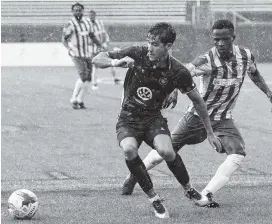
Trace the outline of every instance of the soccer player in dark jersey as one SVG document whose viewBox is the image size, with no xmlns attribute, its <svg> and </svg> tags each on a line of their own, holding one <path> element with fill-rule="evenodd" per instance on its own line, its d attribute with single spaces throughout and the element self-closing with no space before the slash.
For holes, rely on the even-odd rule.
<svg viewBox="0 0 272 224">
<path fill-rule="evenodd" d="M 134 175 L 142 189 L 147 195 L 154 208 L 155 215 L 160 218 L 168 218 L 169 214 L 163 204 L 161 199 L 155 191 L 150 177 L 141 159 L 138 154 L 138 149 L 143 141 L 144 141 L 158 152 L 166 162 L 169 168 L 186 192 L 186 196 L 196 200 L 201 200 L 201 195 L 189 184 L 189 177 L 186 169 L 180 156 L 174 152 L 166 119 L 162 116 L 161 111 L 163 103 L 167 96 L 176 88 L 187 95 L 193 103 L 207 131 L 210 144 L 215 148 L 220 148 L 220 143 L 213 132 L 208 115 L 206 106 L 197 89 L 188 70 L 178 61 L 169 54 L 169 50 L 174 42 L 176 37 L 176 33 L 173 27 L 167 23 L 156 23 L 149 31 L 147 36 L 148 46 L 133 46 L 118 51 L 102 52 L 93 58 L 93 63 L 100 68 L 106 68 L 111 66 L 118 67 L 129 67 L 124 82 L 124 90 L 121 109 L 116 127 L 117 134 L 117 138 L 125 156 L 126 164 L 130 172 Z"/>
<path fill-rule="evenodd" d="M 196 202 L 199 206 L 210 207 L 217 207 L 220 205 L 212 199 L 213 194 L 227 184 L 231 176 L 241 164 L 246 154 L 244 141 L 232 118 L 232 111 L 234 107 L 241 89 L 246 74 L 248 74 L 254 84 L 258 86 L 267 96 L 272 104 L 272 93 L 257 69 L 256 63 L 253 55 L 249 49 L 239 46 L 233 44 L 235 37 L 233 24 L 228 20 L 217 20 L 212 27 L 212 37 L 215 45 L 208 52 L 203 55 L 198 57 L 186 66 L 193 76 L 200 76 L 200 93 L 207 105 L 208 112 L 214 132 L 220 139 L 222 150 L 217 151 L 221 153 L 226 153 L 227 157 L 225 161 L 220 165 L 214 176 L 202 192 L 202 199 Z M 173 145 L 173 147 L 176 152 L 181 149 L 184 145 L 195 144 L 202 142 L 206 139 L 206 132 L 198 115 L 197 115 L 195 106 L 191 103 L 186 114 L 178 123 L 171 133 Z M 153 149 L 143 161 L 148 171 L 158 164 L 164 159 Z M 133 175 L 129 175 L 126 180 L 123 187 L 124 194 L 131 194 L 136 183 L 136 179 Z"/>
</svg>

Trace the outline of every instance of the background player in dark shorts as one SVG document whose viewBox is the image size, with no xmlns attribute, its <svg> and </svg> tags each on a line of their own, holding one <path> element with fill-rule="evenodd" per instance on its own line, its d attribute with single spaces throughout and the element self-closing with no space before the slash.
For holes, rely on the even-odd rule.
<svg viewBox="0 0 272 224">
<path fill-rule="evenodd" d="M 129 67 L 124 82 L 124 91 L 121 110 L 116 127 L 117 131 L 118 139 L 125 156 L 127 166 L 130 171 L 136 178 L 139 184 L 148 197 L 154 208 L 155 215 L 160 218 L 168 218 L 169 214 L 164 206 L 160 197 L 155 193 L 151 179 L 143 163 L 138 154 L 138 149 L 143 140 L 156 150 L 165 160 L 169 168 L 179 182 L 185 189 L 188 197 L 200 200 L 202 196 L 189 184 L 189 176 L 181 158 L 173 149 L 169 131 L 167 125 L 166 121 L 161 114 L 163 103 L 167 96 L 176 88 L 187 95 L 194 104 L 207 130 L 209 140 L 212 146 L 220 148 L 220 142 L 213 133 L 205 104 L 198 91 L 189 72 L 181 63 L 171 56 L 168 52 L 176 38 L 176 33 L 173 27 L 167 23 L 158 23 L 149 30 L 147 37 L 148 46 L 135 46 L 126 48 L 119 51 L 102 52 L 93 58 L 93 63 L 101 68 L 106 68 L 112 66 L 117 67 Z"/>
<path fill-rule="evenodd" d="M 218 152 L 227 154 L 227 158 L 219 167 L 215 175 L 203 190 L 202 195 L 203 200 L 196 201 L 198 205 L 208 207 L 217 207 L 220 205 L 212 200 L 213 194 L 227 184 L 231 176 L 241 164 L 246 154 L 244 141 L 232 118 L 232 113 L 246 74 L 248 74 L 252 80 L 268 97 L 272 103 L 272 93 L 258 71 L 254 57 L 249 49 L 232 44 L 235 38 L 233 24 L 228 20 L 217 20 L 212 27 L 212 35 L 215 46 L 205 54 L 197 58 L 187 65 L 187 67 L 193 76 L 197 75 L 201 75 L 201 85 L 200 92 L 207 105 L 208 111 L 212 124 L 213 130 L 220 139 L 222 147 Z M 206 140 L 206 132 L 199 118 L 195 112 L 194 106 L 190 105 L 186 114 L 178 123 L 171 133 L 173 146 L 174 150 L 177 151 L 187 144 L 196 144 Z M 163 160 L 154 149 L 143 161 L 147 169 L 151 169 Z M 128 193 L 131 194 L 136 183 L 136 179 L 131 178 L 131 174 L 127 179 Z"/>
</svg>

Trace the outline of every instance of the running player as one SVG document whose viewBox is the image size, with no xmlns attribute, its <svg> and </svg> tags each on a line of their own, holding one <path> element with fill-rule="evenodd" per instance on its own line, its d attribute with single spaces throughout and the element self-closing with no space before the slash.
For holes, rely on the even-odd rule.
<svg viewBox="0 0 272 224">
<path fill-rule="evenodd" d="M 84 109 L 86 108 L 83 101 L 83 98 L 87 91 L 88 85 L 91 80 L 92 62 L 92 54 L 88 47 L 89 43 L 91 40 L 99 46 L 101 46 L 100 42 L 96 38 L 87 19 L 83 17 L 84 5 L 77 3 L 72 6 L 72 10 L 73 16 L 69 23 L 65 26 L 63 30 L 62 41 L 64 45 L 68 50 L 68 52 L 72 59 L 79 74 L 79 77 L 76 82 L 72 96 L 70 100 L 74 109 Z"/>
<path fill-rule="evenodd" d="M 93 30 L 96 37 L 101 43 L 103 47 L 103 48 L 100 47 L 95 43 L 91 41 L 89 47 L 93 54 L 93 56 L 96 56 L 99 52 L 107 50 L 109 48 L 110 40 L 109 36 L 104 26 L 104 24 L 102 20 L 96 18 L 96 12 L 93 10 L 91 10 L 89 14 L 89 18 L 88 19 L 91 25 Z M 92 90 L 98 90 L 97 79 L 96 71 L 96 67 L 97 66 L 93 65 L 92 70 Z M 111 73 L 115 84 L 119 84 L 120 80 L 116 77 L 116 72 L 114 67 L 111 67 Z"/>
<path fill-rule="evenodd" d="M 169 94 L 176 88 L 189 97 L 193 103 L 203 123 L 206 128 L 209 141 L 213 148 L 220 150 L 220 143 L 212 130 L 205 103 L 201 97 L 189 72 L 181 63 L 171 56 L 168 52 L 176 38 L 176 33 L 173 27 L 167 23 L 156 23 L 149 31 L 147 35 L 148 47 L 134 46 L 117 51 L 102 52 L 93 58 L 93 63 L 100 68 L 117 67 L 129 67 L 124 82 L 124 91 L 121 110 L 116 127 L 117 136 L 120 146 L 124 152 L 126 164 L 131 173 L 136 177 L 142 189 L 147 195 L 154 208 L 155 215 L 160 218 L 168 218 L 169 214 L 163 204 L 161 199 L 154 190 L 152 181 L 141 159 L 138 154 L 138 150 L 142 142 L 144 141 L 158 152 L 166 162 L 169 168 L 185 191 L 185 195 L 190 198 L 196 200 L 202 199 L 200 193 L 193 188 L 189 181 L 189 176 L 181 158 L 178 154 L 174 152 L 166 119 L 162 116 L 161 111 L 163 102 L 168 94 Z"/>
<path fill-rule="evenodd" d="M 232 111 L 236 102 L 246 75 L 247 73 L 252 80 L 267 96 L 272 104 L 272 93 L 257 69 L 256 63 L 253 55 L 249 49 L 239 46 L 233 44 L 235 37 L 233 24 L 228 20 L 217 20 L 212 27 L 212 36 L 215 46 L 202 56 L 198 57 L 186 66 L 193 76 L 200 75 L 200 93 L 207 105 L 209 116 L 211 120 L 213 129 L 216 135 L 220 138 L 222 149 L 217 151 L 220 153 L 226 153 L 227 157 L 225 161 L 220 165 L 214 176 L 202 192 L 203 200 L 197 201 L 198 206 L 213 207 L 217 207 L 220 205 L 212 200 L 212 195 L 227 184 L 231 176 L 241 164 L 246 154 L 245 149 L 245 143 L 232 118 Z M 191 103 L 187 112 L 184 116 L 178 123 L 171 133 L 173 145 L 173 147 L 176 152 L 185 145 L 196 144 L 204 141 L 207 136 L 206 132 L 199 116 L 197 115 L 195 106 Z M 152 150 L 144 160 L 144 164 L 148 171 L 164 160 L 155 150 Z M 123 194 L 127 195 L 131 194 L 137 181 L 131 173 L 126 179 L 123 186 Z"/>
</svg>

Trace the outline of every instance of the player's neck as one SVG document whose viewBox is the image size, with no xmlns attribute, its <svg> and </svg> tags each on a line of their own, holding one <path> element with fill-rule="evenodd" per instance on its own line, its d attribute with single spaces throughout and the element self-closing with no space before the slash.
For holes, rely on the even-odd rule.
<svg viewBox="0 0 272 224">
<path fill-rule="evenodd" d="M 164 68 L 168 67 L 169 61 L 169 54 L 166 55 L 158 60 L 157 67 L 160 68 Z"/>
</svg>

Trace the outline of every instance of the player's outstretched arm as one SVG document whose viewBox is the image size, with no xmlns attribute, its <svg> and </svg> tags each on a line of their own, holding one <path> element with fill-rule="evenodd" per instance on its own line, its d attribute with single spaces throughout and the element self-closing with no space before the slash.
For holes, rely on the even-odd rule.
<svg viewBox="0 0 272 224">
<path fill-rule="evenodd" d="M 127 56 L 123 58 L 119 59 L 114 59 L 110 58 L 107 52 L 100 52 L 99 54 L 92 59 L 92 63 L 96 65 L 96 66 L 100 68 L 117 67 L 129 68 L 129 67 L 133 66 L 134 62 L 135 61 L 131 58 Z"/>
<path fill-rule="evenodd" d="M 208 113 L 206 105 L 203 99 L 197 89 L 196 87 L 195 89 L 188 93 L 187 94 L 187 95 L 193 103 L 196 110 L 204 125 L 207 132 L 207 134 L 208 140 L 212 147 L 218 151 L 220 152 L 221 150 L 221 144 L 219 140 L 215 135 L 213 131 Z"/>
<path fill-rule="evenodd" d="M 269 88 L 262 76 L 261 77 L 260 73 L 254 64 L 252 65 L 251 66 L 251 72 L 249 74 L 250 79 L 252 80 L 254 84 L 266 94 L 272 104 L 272 92 Z"/>
</svg>

